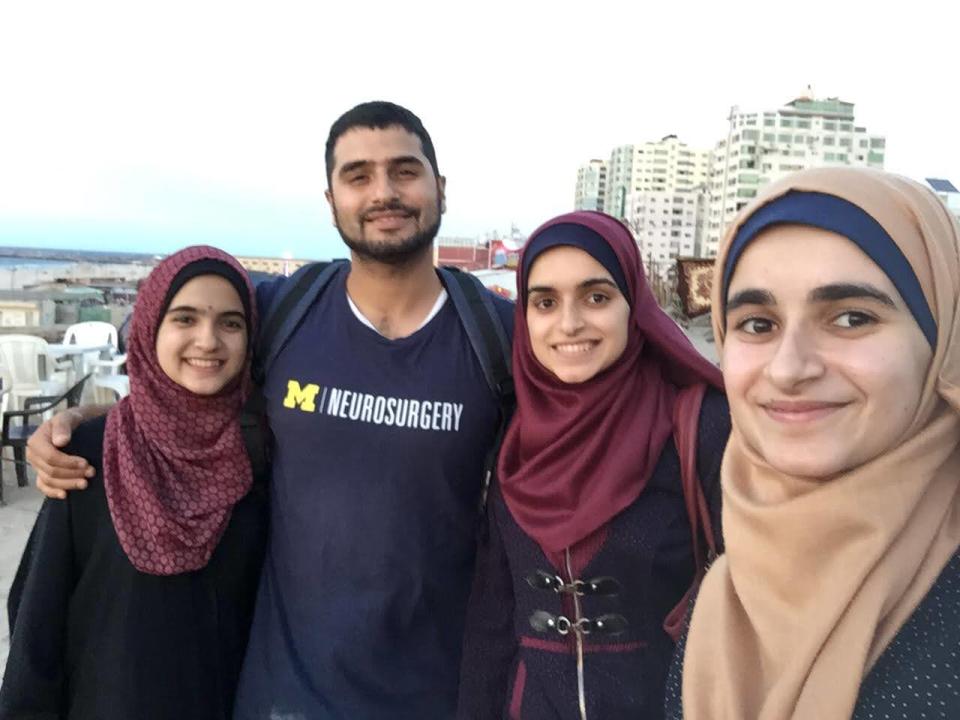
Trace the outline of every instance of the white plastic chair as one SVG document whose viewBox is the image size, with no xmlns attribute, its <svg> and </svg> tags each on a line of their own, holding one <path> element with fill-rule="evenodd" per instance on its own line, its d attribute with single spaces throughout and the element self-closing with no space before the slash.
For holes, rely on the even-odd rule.
<svg viewBox="0 0 960 720">
<path fill-rule="evenodd" d="M 126 361 L 126 354 L 118 354 L 118 333 L 116 327 L 110 323 L 99 321 L 86 321 L 69 326 L 64 334 L 63 344 L 67 345 L 71 344 L 91 346 L 101 346 L 108 345 L 111 349 L 104 353 L 98 352 L 83 353 L 82 366 L 78 370 L 79 374 L 93 373 L 92 389 L 100 385 L 99 379 L 115 376 L 119 376 L 119 369 Z M 108 357 L 102 357 L 105 353 Z"/>
<path fill-rule="evenodd" d="M 23 398 L 35 396 L 58 396 L 66 390 L 66 382 L 54 378 L 55 361 L 49 353 L 46 341 L 39 337 L 13 334 L 14 335 L 0 335 L 0 360 L 10 380 L 10 404 L 15 411 L 21 409 Z M 41 362 L 45 368 L 41 373 Z"/>
<path fill-rule="evenodd" d="M 129 377 L 126 375 L 102 375 L 93 377 L 94 401 L 99 404 L 111 404 L 129 395 L 130 389 Z"/>
</svg>

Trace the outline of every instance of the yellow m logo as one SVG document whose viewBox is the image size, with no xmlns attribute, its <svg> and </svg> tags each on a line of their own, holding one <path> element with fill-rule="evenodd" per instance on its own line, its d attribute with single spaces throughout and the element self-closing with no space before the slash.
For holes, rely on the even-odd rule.
<svg viewBox="0 0 960 720">
<path fill-rule="evenodd" d="M 297 380 L 289 380 L 287 392 L 283 402 L 284 407 L 293 409 L 297 407 L 305 412 L 316 412 L 315 400 L 320 390 L 320 386 L 315 384 L 308 384 L 302 388 Z"/>
</svg>

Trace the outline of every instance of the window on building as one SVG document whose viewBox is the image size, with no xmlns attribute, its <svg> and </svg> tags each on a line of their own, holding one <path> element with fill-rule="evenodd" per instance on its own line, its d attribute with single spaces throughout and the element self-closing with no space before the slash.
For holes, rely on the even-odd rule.
<svg viewBox="0 0 960 720">
<path fill-rule="evenodd" d="M 852 139 L 848 137 L 840 137 L 839 140 L 839 145 L 845 147 L 851 147 Z"/>
<path fill-rule="evenodd" d="M 853 127 L 852 123 L 846 122 L 845 123 L 841 123 L 839 127 L 841 131 L 852 131 Z"/>
<path fill-rule="evenodd" d="M 764 143 L 771 143 L 775 142 L 775 134 L 771 133 L 764 133 L 762 137 Z"/>
<path fill-rule="evenodd" d="M 824 160 L 828 162 L 830 162 L 835 161 L 836 157 L 836 154 L 832 152 L 826 152 L 828 153 L 824 153 Z"/>
<path fill-rule="evenodd" d="M 866 139 L 860 139 L 859 142 L 859 147 L 862 148 L 867 148 L 869 145 L 869 141 Z"/>
<path fill-rule="evenodd" d="M 826 146 L 834 146 L 835 144 L 835 138 L 831 136 L 827 136 L 823 138 L 823 145 Z"/>
<path fill-rule="evenodd" d="M 879 148 L 885 148 L 885 138 L 871 138 L 870 143 L 870 147 L 874 149 Z"/>
<path fill-rule="evenodd" d="M 764 117 L 764 126 L 768 127 L 776 125 L 775 124 L 775 119 L 771 117 Z"/>
<path fill-rule="evenodd" d="M 838 153 L 836 157 L 837 161 L 846 162 L 848 161 L 848 155 L 845 153 Z"/>
<path fill-rule="evenodd" d="M 748 140 L 757 140 L 758 136 L 758 130 L 746 129 L 742 133 L 743 139 Z"/>
<path fill-rule="evenodd" d="M 803 129 L 808 129 L 812 126 L 809 120 L 801 119 L 797 121 L 796 127 Z"/>
<path fill-rule="evenodd" d="M 799 143 L 804 143 L 806 139 L 806 136 L 802 135 L 795 135 L 794 138 L 794 142 Z"/>
<path fill-rule="evenodd" d="M 834 131 L 837 129 L 836 122 L 832 121 L 825 121 L 823 125 L 825 130 L 830 131 Z"/>
<path fill-rule="evenodd" d="M 790 143 L 792 136 L 789 134 L 779 134 L 777 138 L 778 142 L 783 143 Z"/>
<path fill-rule="evenodd" d="M 783 117 L 780 121 L 780 127 L 786 128 L 790 128 L 794 127 L 794 122 L 792 118 Z"/>
</svg>

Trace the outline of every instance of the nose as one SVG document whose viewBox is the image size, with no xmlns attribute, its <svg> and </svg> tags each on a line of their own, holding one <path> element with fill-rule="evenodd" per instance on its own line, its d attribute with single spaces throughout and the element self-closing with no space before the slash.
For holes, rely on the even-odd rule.
<svg viewBox="0 0 960 720">
<path fill-rule="evenodd" d="M 373 195 L 373 202 L 381 204 L 385 204 L 397 199 L 398 195 L 396 187 L 390 173 L 382 171 L 375 173 L 372 185 Z"/>
<path fill-rule="evenodd" d="M 775 386 L 784 391 L 789 391 L 808 381 L 823 376 L 825 365 L 815 339 L 801 327 L 786 329 L 782 335 L 774 355 L 766 366 L 765 373 L 767 377 Z"/>
<path fill-rule="evenodd" d="M 576 302 L 564 302 L 561 307 L 560 326 L 561 331 L 567 335 L 575 335 L 583 328 L 584 324 L 583 318 Z"/>
<path fill-rule="evenodd" d="M 197 324 L 197 331 L 194 337 L 194 345 L 200 350 L 207 352 L 212 352 L 219 348 L 220 342 L 220 337 L 215 322 L 205 321 Z"/>
</svg>

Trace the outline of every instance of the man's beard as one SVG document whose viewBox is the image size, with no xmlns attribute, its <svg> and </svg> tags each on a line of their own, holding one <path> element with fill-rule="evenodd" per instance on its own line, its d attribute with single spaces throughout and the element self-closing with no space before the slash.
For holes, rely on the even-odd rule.
<svg viewBox="0 0 960 720">
<path fill-rule="evenodd" d="M 392 266 L 401 266 L 409 264 L 419 258 L 431 247 L 440 227 L 440 209 L 438 204 L 436 220 L 433 224 L 420 230 L 407 238 L 395 238 L 388 240 L 371 241 L 362 236 L 364 224 L 361 218 L 360 227 L 361 237 L 355 238 L 349 237 L 342 229 L 334 207 L 334 216 L 337 220 L 336 227 L 343 241 L 358 258 Z M 377 210 L 391 209 L 388 207 Z"/>
</svg>

